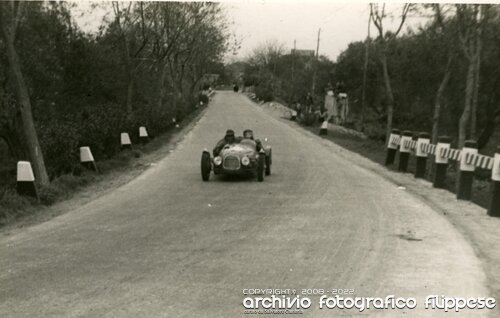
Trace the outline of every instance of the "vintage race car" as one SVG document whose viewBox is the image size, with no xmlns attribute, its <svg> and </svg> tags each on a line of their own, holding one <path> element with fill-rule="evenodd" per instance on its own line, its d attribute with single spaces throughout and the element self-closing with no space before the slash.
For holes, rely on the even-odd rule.
<svg viewBox="0 0 500 318">
<path fill-rule="evenodd" d="M 243 139 L 239 142 L 225 146 L 216 157 L 212 158 L 209 151 L 205 149 L 202 154 L 201 161 L 201 172 L 203 181 L 208 181 L 212 170 L 215 175 L 223 175 L 236 174 L 240 175 L 249 174 L 257 175 L 257 181 L 264 181 L 264 174 L 268 176 L 271 174 L 272 154 L 271 146 L 264 146 L 258 152 L 256 140 L 248 139 Z"/>
</svg>

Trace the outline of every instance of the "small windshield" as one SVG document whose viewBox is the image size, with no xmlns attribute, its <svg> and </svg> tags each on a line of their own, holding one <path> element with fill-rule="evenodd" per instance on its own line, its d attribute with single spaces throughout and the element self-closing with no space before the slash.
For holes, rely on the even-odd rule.
<svg viewBox="0 0 500 318">
<path fill-rule="evenodd" d="M 251 146 L 256 147 L 256 142 L 254 140 L 250 139 L 242 139 L 240 142 L 240 144 L 247 145 Z"/>
</svg>

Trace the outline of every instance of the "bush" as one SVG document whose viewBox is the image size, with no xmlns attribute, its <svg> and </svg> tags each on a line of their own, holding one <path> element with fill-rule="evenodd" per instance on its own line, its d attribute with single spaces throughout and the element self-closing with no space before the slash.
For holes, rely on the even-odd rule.
<svg viewBox="0 0 500 318">
<path fill-rule="evenodd" d="M 44 204 L 45 205 L 51 205 L 58 201 L 59 199 L 65 195 L 65 192 L 58 186 L 52 183 L 50 185 L 41 187 L 39 189 L 39 193 L 40 203 Z"/>
<path fill-rule="evenodd" d="M 255 93 L 258 99 L 262 100 L 265 102 L 269 102 L 274 100 L 274 97 L 273 92 L 271 86 L 263 84 L 261 84 L 255 87 Z"/>
<path fill-rule="evenodd" d="M 30 201 L 27 197 L 21 196 L 13 189 L 9 189 L 5 191 L 0 199 L 0 218 L 3 218 L 7 216 L 7 212 L 10 211 L 16 212 L 17 211 L 22 211 L 26 209 L 26 207 L 30 205 Z"/>
</svg>

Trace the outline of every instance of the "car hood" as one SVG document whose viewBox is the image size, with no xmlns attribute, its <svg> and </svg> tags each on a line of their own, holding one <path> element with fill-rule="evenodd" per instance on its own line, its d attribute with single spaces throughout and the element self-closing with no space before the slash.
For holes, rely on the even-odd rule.
<svg viewBox="0 0 500 318">
<path fill-rule="evenodd" d="M 220 156 L 223 157 L 230 155 L 232 155 L 240 157 L 240 158 L 246 155 L 247 156 L 251 158 L 255 158 L 256 154 L 256 149 L 250 145 L 242 144 L 233 144 L 226 148 L 221 151 Z"/>
</svg>

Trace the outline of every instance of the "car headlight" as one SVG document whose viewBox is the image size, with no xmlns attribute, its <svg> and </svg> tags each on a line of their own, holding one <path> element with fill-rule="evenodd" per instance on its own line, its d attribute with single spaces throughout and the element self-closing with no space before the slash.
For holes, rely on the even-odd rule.
<svg viewBox="0 0 500 318">
<path fill-rule="evenodd" d="M 249 165 L 250 161 L 251 160 L 247 157 L 243 157 L 241 160 L 241 163 L 246 166 Z"/>
<path fill-rule="evenodd" d="M 218 156 L 214 158 L 214 164 L 218 166 L 219 165 L 222 163 L 222 158 L 219 156 Z"/>
</svg>

